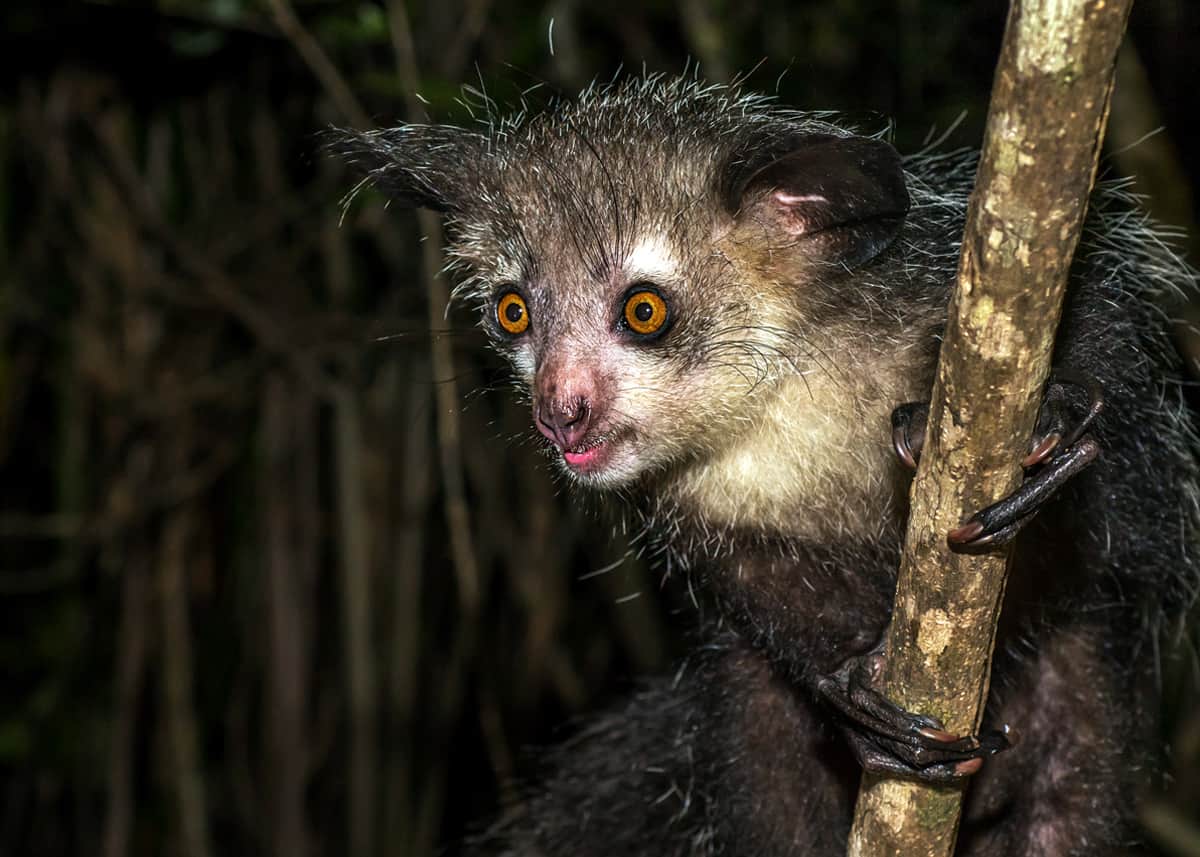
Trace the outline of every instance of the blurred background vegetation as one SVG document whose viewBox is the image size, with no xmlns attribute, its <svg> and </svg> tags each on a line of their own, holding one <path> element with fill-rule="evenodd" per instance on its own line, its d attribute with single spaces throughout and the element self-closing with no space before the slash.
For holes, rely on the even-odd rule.
<svg viewBox="0 0 1200 857">
<path fill-rule="evenodd" d="M 634 555 L 607 515 L 558 490 L 472 319 L 443 311 L 447 284 L 425 275 L 437 258 L 438 225 L 363 194 L 344 216 L 338 202 L 355 180 L 320 154 L 319 132 L 330 125 L 396 124 L 408 118 L 471 122 L 464 85 L 503 104 L 544 101 L 623 70 L 734 76 L 795 106 L 844 109 L 875 128 L 895 116 L 894 137 L 907 152 L 948 131 L 947 148 L 978 142 L 1005 10 L 997 0 L 827 0 L 823 3 L 686 0 L 595 4 L 574 0 L 153 0 L 67 4 L 8 0 L 0 12 L 0 771 L 0 855 L 434 855 L 499 810 L 533 757 L 524 748 L 560 738 L 571 718 L 624 690 L 678 653 L 690 610 Z M 1194 189 L 1200 176 L 1200 7 L 1189 0 L 1145 0 L 1136 4 L 1115 101 L 1105 169 L 1133 176 L 1160 219 L 1191 233 L 1179 245 L 1198 262 Z M 1165 728 L 1174 774 L 1164 793 L 1145 797 L 1146 825 L 1166 853 L 1199 854 L 1200 742 L 1192 654 L 1164 655 Z"/>
</svg>

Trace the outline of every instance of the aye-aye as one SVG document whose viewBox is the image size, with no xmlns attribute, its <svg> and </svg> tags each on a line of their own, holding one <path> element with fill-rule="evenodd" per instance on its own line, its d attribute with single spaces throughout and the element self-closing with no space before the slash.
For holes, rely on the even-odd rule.
<svg viewBox="0 0 1200 857">
<path fill-rule="evenodd" d="M 843 853 L 860 765 L 938 783 L 971 777 L 960 854 L 1106 854 L 1138 847 L 1133 802 L 1157 774 L 1156 633 L 1186 605 L 1197 584 L 1197 449 L 1161 302 L 1191 285 L 1191 275 L 1114 188 L 1094 194 L 1055 348 L 1055 367 L 1026 463 L 1028 479 L 1063 488 L 1048 501 L 1037 491 L 956 534 L 964 550 L 1018 535 L 983 735 L 951 736 L 936 721 L 892 706 L 871 687 L 891 605 L 912 468 L 921 446 L 925 413 L 975 165 L 971 153 L 900 155 L 884 140 L 850 131 L 832 114 L 795 112 L 731 88 L 653 77 L 593 89 L 545 113 L 495 120 L 478 130 L 418 125 L 340 136 L 337 147 L 397 203 L 444 212 L 463 294 L 481 307 L 483 326 L 530 393 L 534 423 L 562 471 L 577 485 L 628 495 L 669 572 L 703 581 L 721 619 L 677 670 L 594 721 L 552 755 L 549 771 L 514 820 L 499 826 L 474 847 L 516 855 L 807 855 Z"/>
</svg>

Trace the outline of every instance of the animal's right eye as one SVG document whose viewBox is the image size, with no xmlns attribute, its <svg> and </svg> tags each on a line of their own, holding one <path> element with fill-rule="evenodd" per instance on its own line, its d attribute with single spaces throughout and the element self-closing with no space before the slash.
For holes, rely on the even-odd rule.
<svg viewBox="0 0 1200 857">
<path fill-rule="evenodd" d="M 518 335 L 526 331 L 530 324 L 528 309 L 522 296 L 513 290 L 504 294 L 498 301 L 496 312 L 497 322 L 504 331 L 512 335 Z"/>
<path fill-rule="evenodd" d="M 670 315 L 667 303 L 657 289 L 649 284 L 634 287 L 628 294 L 623 310 L 623 320 L 627 329 L 640 336 L 649 338 L 662 333 Z"/>
</svg>

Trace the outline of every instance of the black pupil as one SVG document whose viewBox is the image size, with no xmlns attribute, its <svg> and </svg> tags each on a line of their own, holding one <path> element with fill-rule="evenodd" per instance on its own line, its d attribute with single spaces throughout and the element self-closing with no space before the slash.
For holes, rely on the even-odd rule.
<svg viewBox="0 0 1200 857">
<path fill-rule="evenodd" d="M 643 323 L 649 322 L 654 313 L 654 308 L 649 302 L 643 301 L 636 306 L 634 310 L 634 315 L 637 320 Z"/>
<path fill-rule="evenodd" d="M 511 323 L 517 323 L 521 320 L 523 313 L 523 309 L 519 302 L 514 301 L 507 304 L 504 311 L 506 319 Z"/>
</svg>

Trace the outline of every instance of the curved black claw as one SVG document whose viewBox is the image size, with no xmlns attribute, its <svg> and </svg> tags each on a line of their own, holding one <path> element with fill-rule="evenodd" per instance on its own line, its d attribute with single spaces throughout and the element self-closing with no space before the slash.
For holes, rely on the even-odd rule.
<svg viewBox="0 0 1200 857">
<path fill-rule="evenodd" d="M 1015 492 L 982 510 L 946 535 L 950 550 L 961 553 L 984 553 L 1009 542 L 1031 520 L 1038 509 L 1072 477 L 1088 466 L 1100 453 L 1099 443 L 1085 433 L 1103 409 L 1103 395 L 1100 386 L 1092 379 L 1073 372 L 1057 370 L 1047 384 L 1029 454 L 1022 461 L 1022 467 L 1035 472 Z M 907 403 L 896 408 L 892 413 L 893 443 L 897 456 L 909 467 L 915 469 L 923 446 L 929 407 L 922 403 Z"/>
<path fill-rule="evenodd" d="M 980 736 L 957 736 L 945 731 L 938 719 L 905 711 L 889 701 L 874 688 L 882 663 L 882 654 L 875 652 L 847 660 L 839 670 L 818 680 L 817 688 L 823 699 L 833 708 L 842 731 L 859 762 L 868 772 L 892 775 L 932 783 L 954 782 L 975 773 L 982 764 L 983 758 L 1009 748 L 1008 730 L 986 733 Z"/>
<path fill-rule="evenodd" d="M 951 550 L 961 553 L 981 553 L 1008 542 L 1031 520 L 1038 508 L 1072 477 L 1084 469 L 1100 455 L 1100 446 L 1092 437 L 1086 435 L 1077 442 L 1058 451 L 1033 477 L 1028 479 L 1011 494 L 974 515 L 965 523 L 947 534 L 947 541 Z"/>
<path fill-rule="evenodd" d="M 911 470 L 916 469 L 924 442 L 929 408 L 928 403 L 911 402 L 897 406 L 893 411 L 891 417 L 893 432 L 893 447 L 898 458 Z"/>
<path fill-rule="evenodd" d="M 1080 441 L 1104 407 L 1103 390 L 1094 379 L 1069 370 L 1055 370 L 1047 384 L 1034 433 L 1034 440 L 1030 454 L 1023 461 L 1021 465 L 1027 469 L 1046 462 L 1059 450 L 1066 450 Z M 1073 390 L 1082 393 L 1086 398 L 1086 405 L 1081 408 L 1082 415 L 1077 416 L 1073 413 L 1070 394 Z"/>
<path fill-rule="evenodd" d="M 1099 384 L 1092 379 L 1068 370 L 1056 370 L 1047 383 L 1030 451 L 1022 463 L 1023 467 L 1030 468 L 1046 462 L 1056 450 L 1076 444 L 1104 408 L 1103 394 Z M 898 458 L 908 467 L 915 470 L 923 448 L 927 426 L 929 404 L 924 402 L 909 402 L 897 406 L 891 414 L 893 447 Z M 1076 417 L 1072 414 L 1070 390 L 1080 390 L 1086 397 L 1086 406 L 1082 408 L 1082 416 Z"/>
<path fill-rule="evenodd" d="M 1099 443 L 1086 432 L 1104 407 L 1102 390 L 1094 380 L 1071 372 L 1059 371 L 1048 382 L 1036 429 L 1033 449 L 1021 464 L 1034 473 L 1012 493 L 980 511 L 947 535 L 947 545 L 956 553 L 984 553 L 1009 542 L 1031 521 L 1039 508 L 1074 476 L 1091 464 L 1102 452 Z M 1071 402 L 1071 391 L 1081 391 L 1087 398 L 1080 417 L 1074 418 Z"/>
</svg>

